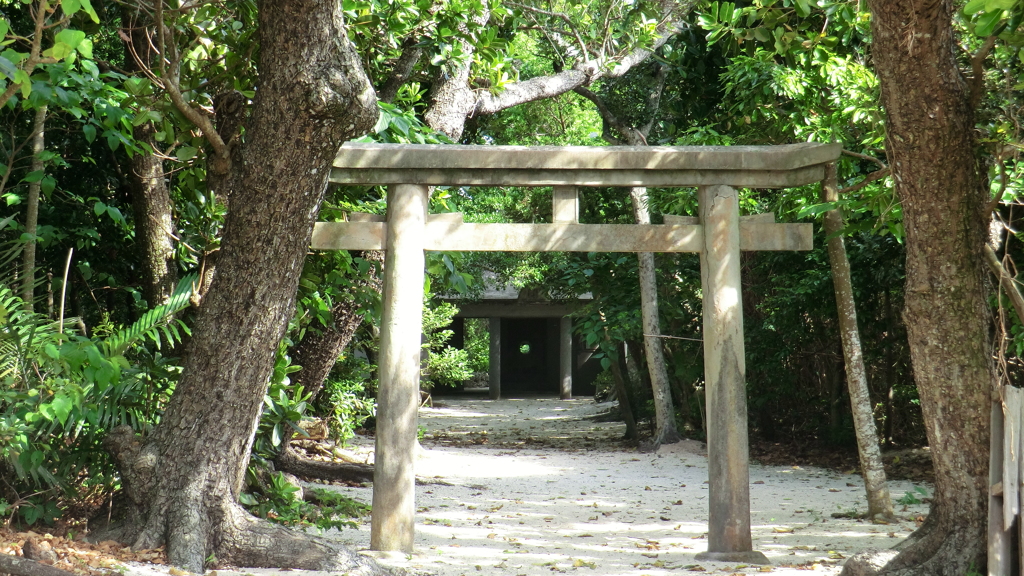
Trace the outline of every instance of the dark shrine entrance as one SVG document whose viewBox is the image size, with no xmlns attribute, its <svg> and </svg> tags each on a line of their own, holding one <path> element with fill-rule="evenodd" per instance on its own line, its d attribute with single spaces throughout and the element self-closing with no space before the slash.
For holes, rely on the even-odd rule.
<svg viewBox="0 0 1024 576">
<path fill-rule="evenodd" d="M 501 323 L 503 348 L 502 353 L 504 368 L 501 375 L 501 389 L 504 397 L 517 397 L 527 395 L 550 395 L 555 396 L 559 394 L 559 318 L 521 318 L 519 319 L 506 319 Z"/>
</svg>

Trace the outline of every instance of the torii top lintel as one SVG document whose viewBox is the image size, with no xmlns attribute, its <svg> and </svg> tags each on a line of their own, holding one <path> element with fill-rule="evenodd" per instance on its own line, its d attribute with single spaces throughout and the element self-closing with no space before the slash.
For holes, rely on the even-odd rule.
<svg viewBox="0 0 1024 576">
<path fill-rule="evenodd" d="M 434 185 L 465 186 L 554 186 L 552 224 L 464 224 L 459 214 L 426 215 L 423 246 L 427 250 L 587 251 L 632 252 L 700 252 L 704 231 L 695 219 L 666 216 L 663 225 L 578 224 L 576 186 L 637 186 L 670 187 L 715 186 L 777 188 L 798 186 L 821 181 L 826 163 L 835 162 L 842 150 L 839 144 L 796 144 L 776 146 L 693 147 L 547 147 L 362 144 L 345 144 L 336 158 L 330 178 L 333 183 L 424 187 Z M 350 222 L 316 224 L 311 244 L 314 249 L 385 249 L 387 224 L 381 217 L 353 214 Z M 812 248 L 811 224 L 776 224 L 768 214 L 741 218 L 739 232 L 740 250 L 808 250 Z M 394 189 L 395 199 L 407 194 Z"/>
<path fill-rule="evenodd" d="M 772 146 L 705 146 L 659 147 L 604 146 L 596 147 L 551 147 L 376 144 L 347 143 L 343 146 L 335 160 L 330 178 L 335 183 L 377 185 L 396 184 L 522 186 L 631 186 L 676 187 L 727 185 L 736 187 L 787 188 L 818 182 L 823 178 L 824 165 L 838 159 L 842 145 L 806 143 Z"/>
</svg>

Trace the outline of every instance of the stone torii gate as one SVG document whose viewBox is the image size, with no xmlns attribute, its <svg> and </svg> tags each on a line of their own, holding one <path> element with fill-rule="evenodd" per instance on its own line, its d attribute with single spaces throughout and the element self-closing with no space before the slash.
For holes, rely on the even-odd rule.
<svg viewBox="0 0 1024 576">
<path fill-rule="evenodd" d="M 547 147 L 345 144 L 335 161 L 329 180 L 343 185 L 388 185 L 386 218 L 352 214 L 349 222 L 316 224 L 311 242 L 314 250 L 360 249 L 386 251 L 371 533 L 372 550 L 413 552 L 414 544 L 415 489 L 414 456 L 417 434 L 424 251 L 472 251 L 698 252 L 701 261 L 706 398 L 708 414 L 709 492 L 708 550 L 699 559 L 768 564 L 766 556 L 753 550 L 750 529 L 748 443 L 740 264 L 740 250 L 811 250 L 812 224 L 776 224 L 771 214 L 740 218 L 736 187 L 789 188 L 822 181 L 825 165 L 838 159 L 840 144 L 796 144 L 780 146 L 686 147 Z M 428 214 L 429 185 L 464 186 L 553 186 L 553 223 L 538 224 L 465 224 L 460 214 Z M 663 225 L 578 224 L 578 186 L 699 187 L 699 218 L 666 217 Z"/>
</svg>

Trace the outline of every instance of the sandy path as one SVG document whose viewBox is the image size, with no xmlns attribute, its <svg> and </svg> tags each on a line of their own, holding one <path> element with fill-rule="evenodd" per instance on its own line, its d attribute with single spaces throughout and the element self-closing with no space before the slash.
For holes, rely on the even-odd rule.
<svg viewBox="0 0 1024 576">
<path fill-rule="evenodd" d="M 866 548 L 890 548 L 911 532 L 927 510 L 927 505 L 897 506 L 900 522 L 890 525 L 875 525 L 858 520 L 832 517 L 833 513 L 867 510 L 860 476 L 813 468 L 751 466 L 752 533 L 755 547 L 772 560 L 771 568 L 696 561 L 694 555 L 706 549 L 707 511 L 707 460 L 702 442 L 690 441 L 663 447 L 656 455 L 621 449 L 622 423 L 595 422 L 592 417 L 611 408 L 588 400 L 539 399 L 491 401 L 480 398 L 442 399 L 444 406 L 420 409 L 420 423 L 425 432 L 417 465 L 417 551 L 414 555 L 370 553 L 386 564 L 407 569 L 414 574 L 524 576 L 564 573 L 592 576 L 663 576 L 688 571 L 730 575 L 761 573 L 804 575 L 809 569 L 822 574 L 838 574 L 843 559 Z M 329 533 L 331 537 L 363 551 L 369 546 L 369 522 L 359 528 Z M 217 571 L 217 576 L 329 576 L 315 572 L 246 569 Z M 168 576 L 167 566 L 130 564 L 126 576 Z M 372 458 L 372 439 L 358 437 L 350 447 L 368 459 Z M 328 486 L 369 503 L 372 489 Z M 915 489 L 910 482 L 890 482 L 890 490 L 896 500 Z"/>
<path fill-rule="evenodd" d="M 590 418 L 610 408 L 587 400 L 564 401 L 545 399 L 491 401 L 475 399 L 442 399 L 443 407 L 420 409 L 424 449 L 417 462 L 417 475 L 429 482 L 417 487 L 417 554 L 381 556 L 385 563 L 444 576 L 480 573 L 510 575 L 573 572 L 592 575 L 655 576 L 685 570 L 724 574 L 764 572 L 764 568 L 696 561 L 693 556 L 706 549 L 707 509 L 707 462 L 703 444 L 692 440 L 664 447 L 655 455 L 617 449 L 622 424 L 595 422 Z M 927 509 L 927 505 L 897 506 L 902 520 L 894 525 L 876 525 L 852 519 L 833 518 L 831 514 L 867 510 L 861 476 L 811 468 L 751 466 L 752 529 L 755 548 L 765 553 L 772 562 L 771 573 L 802 574 L 811 569 L 834 575 L 843 559 L 863 549 L 891 547 L 908 534 Z M 336 538 L 361 549 L 368 546 L 369 526 L 339 533 Z M 908 482 L 891 482 L 890 489 L 896 499 L 915 488 Z M 342 491 L 365 501 L 371 500 L 370 488 L 346 488 Z"/>
</svg>

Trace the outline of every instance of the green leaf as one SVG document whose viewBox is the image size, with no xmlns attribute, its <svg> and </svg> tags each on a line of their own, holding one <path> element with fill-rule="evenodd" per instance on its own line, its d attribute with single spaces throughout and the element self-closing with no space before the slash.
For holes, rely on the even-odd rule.
<svg viewBox="0 0 1024 576">
<path fill-rule="evenodd" d="M 80 0 L 81 5 L 83 10 L 89 15 L 91 20 L 95 23 L 99 23 L 98 15 L 91 3 L 91 0 Z"/>
<path fill-rule="evenodd" d="M 55 397 L 51 403 L 50 402 L 54 414 L 59 422 L 64 425 L 74 405 L 72 401 L 68 397 L 63 394 L 58 394 Z"/>
<path fill-rule="evenodd" d="M 49 198 L 56 186 L 56 180 L 50 175 L 46 175 L 41 181 L 41 190 L 45 197 Z"/>
<path fill-rule="evenodd" d="M 17 71 L 17 67 L 12 61 L 7 58 L 0 56 L 0 73 L 1 73 L 8 78 L 14 78 Z"/>
<path fill-rule="evenodd" d="M 28 98 L 32 89 L 31 80 L 28 74 L 23 69 L 19 69 L 15 72 L 14 83 L 21 85 L 21 91 L 23 98 Z"/>
<path fill-rule="evenodd" d="M 986 11 L 1009 10 L 1013 8 L 1017 4 L 1018 0 L 986 0 L 985 5 Z"/>
<path fill-rule="evenodd" d="M 108 216 L 112 218 L 116 222 L 123 225 L 126 225 L 125 219 L 119 209 L 115 207 L 108 206 L 106 210 Z"/>
<path fill-rule="evenodd" d="M 97 201 L 94 205 L 93 211 L 96 216 L 99 216 L 106 212 L 107 206 L 101 201 Z"/>
<path fill-rule="evenodd" d="M 967 15 L 972 15 L 982 11 L 986 9 L 987 0 L 971 0 L 963 7 L 963 13 Z"/>
<path fill-rule="evenodd" d="M 66 16 L 72 16 L 81 9 L 81 0 L 62 0 L 61 5 L 63 11 Z"/>
<path fill-rule="evenodd" d="M 179 161 L 186 162 L 192 159 L 197 155 L 198 149 L 194 147 L 190 146 L 182 146 L 176 150 L 175 155 Z"/>
<path fill-rule="evenodd" d="M 997 11 L 993 12 L 986 12 L 979 17 L 975 28 L 975 34 L 980 37 L 986 37 L 991 36 L 1002 18 L 1002 11 Z"/>
<path fill-rule="evenodd" d="M 6 18 L 0 18 L 0 39 L 2 39 L 6 36 L 10 29 L 10 25 Z"/>
<path fill-rule="evenodd" d="M 96 137 L 96 128 L 89 124 L 87 124 L 82 127 L 82 132 L 88 143 L 92 143 Z"/>
<path fill-rule="evenodd" d="M 126 90 L 133 95 L 138 95 L 143 93 L 150 85 L 149 79 L 145 78 L 130 78 L 125 81 L 124 85 Z"/>
<path fill-rule="evenodd" d="M 93 58 L 93 43 L 91 39 L 86 38 L 76 48 L 79 53 L 85 58 L 89 59 Z"/>
<path fill-rule="evenodd" d="M 57 33 L 54 38 L 55 42 L 65 44 L 73 50 L 77 48 L 82 42 L 86 36 L 85 32 L 72 29 L 64 29 Z"/>
</svg>

